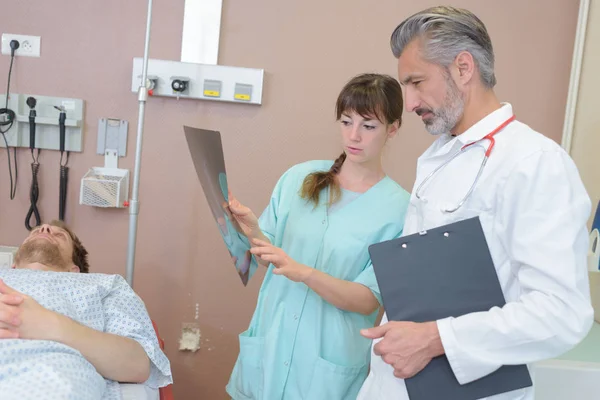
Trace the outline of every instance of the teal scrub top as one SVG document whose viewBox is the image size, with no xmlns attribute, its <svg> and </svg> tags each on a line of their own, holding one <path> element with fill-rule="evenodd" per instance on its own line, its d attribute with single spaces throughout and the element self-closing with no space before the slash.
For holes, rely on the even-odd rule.
<svg viewBox="0 0 600 400">
<path fill-rule="evenodd" d="M 272 264 L 266 274 L 260 290 L 257 305 L 248 330 L 239 335 L 240 352 L 227 387 L 228 394 L 235 400 L 249 399 L 262 400 L 295 399 L 328 400 L 355 399 L 367 374 L 370 357 L 370 341 L 360 336 L 360 330 L 374 325 L 378 311 L 368 316 L 341 310 L 324 300 L 304 284 L 294 282 L 285 277 L 272 274 Z M 332 213 L 327 212 L 329 189 L 324 189 L 318 207 L 300 197 L 300 189 L 305 178 L 310 172 L 328 170 L 334 161 L 311 161 L 294 166 L 286 171 L 277 183 L 268 206 L 259 219 L 261 229 L 274 245 L 282 248 L 290 257 L 298 262 L 318 269 L 336 278 L 359 283 L 369 288 L 381 304 L 381 298 L 368 251 L 369 245 L 401 236 L 410 194 L 387 176 L 365 192 Z"/>
</svg>

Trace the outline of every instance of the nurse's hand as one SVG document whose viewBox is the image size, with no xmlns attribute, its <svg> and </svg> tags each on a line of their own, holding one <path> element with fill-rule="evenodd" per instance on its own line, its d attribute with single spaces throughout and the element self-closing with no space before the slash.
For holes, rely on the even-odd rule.
<svg viewBox="0 0 600 400">
<path fill-rule="evenodd" d="M 260 237 L 261 233 L 259 226 L 258 219 L 251 209 L 243 205 L 236 199 L 230 191 L 228 194 L 229 202 L 227 206 L 235 222 L 243 234 L 250 239 Z"/>
<path fill-rule="evenodd" d="M 411 322 L 398 322 L 392 321 L 377 327 L 360 331 L 363 336 L 370 339 L 383 339 L 373 346 L 374 353 L 382 357 L 383 361 L 394 367 L 394 375 L 399 378 L 406 379 L 415 375 L 427 366 L 432 359 L 444 353 L 436 322 L 417 323 Z"/>
<path fill-rule="evenodd" d="M 250 252 L 261 259 L 274 265 L 275 267 L 273 273 L 277 275 L 282 275 L 295 282 L 304 282 L 310 275 L 313 269 L 297 262 L 287 255 L 282 249 L 262 240 L 252 240 L 253 247 Z"/>
</svg>

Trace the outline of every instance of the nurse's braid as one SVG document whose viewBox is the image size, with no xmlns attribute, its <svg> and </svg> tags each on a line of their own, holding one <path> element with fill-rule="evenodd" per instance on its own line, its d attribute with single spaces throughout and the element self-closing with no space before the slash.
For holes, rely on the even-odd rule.
<svg viewBox="0 0 600 400">
<path fill-rule="evenodd" d="M 346 154 L 344 151 L 335 161 L 327 174 L 338 175 L 344 162 L 346 158 Z"/>
<path fill-rule="evenodd" d="M 337 181 L 336 176 L 340 171 L 343 164 L 346 158 L 346 154 L 342 153 L 335 161 L 328 171 L 320 171 L 309 174 L 304 180 L 301 193 L 302 197 L 312 201 L 315 205 L 319 205 L 320 195 L 323 189 L 330 187 L 331 193 L 330 203 L 332 204 L 336 202 L 341 195 L 340 185 Z"/>
</svg>

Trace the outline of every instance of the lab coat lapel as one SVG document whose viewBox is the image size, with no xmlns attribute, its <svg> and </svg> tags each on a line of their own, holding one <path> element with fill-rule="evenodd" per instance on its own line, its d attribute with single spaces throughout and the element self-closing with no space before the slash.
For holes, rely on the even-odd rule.
<svg viewBox="0 0 600 400">
<path fill-rule="evenodd" d="M 449 153 L 453 152 L 453 150 L 456 146 L 457 142 L 457 138 L 450 136 L 452 135 L 444 134 L 437 139 L 424 153 L 420 156 L 418 161 L 434 159 L 437 159 L 445 156 Z"/>
</svg>

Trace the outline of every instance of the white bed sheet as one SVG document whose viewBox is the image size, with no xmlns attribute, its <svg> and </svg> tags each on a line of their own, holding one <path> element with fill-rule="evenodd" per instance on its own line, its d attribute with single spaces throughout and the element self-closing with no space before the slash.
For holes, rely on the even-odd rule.
<svg viewBox="0 0 600 400">
<path fill-rule="evenodd" d="M 142 384 L 118 384 L 121 392 L 122 400 L 159 400 L 159 390 L 151 388 Z"/>
</svg>

